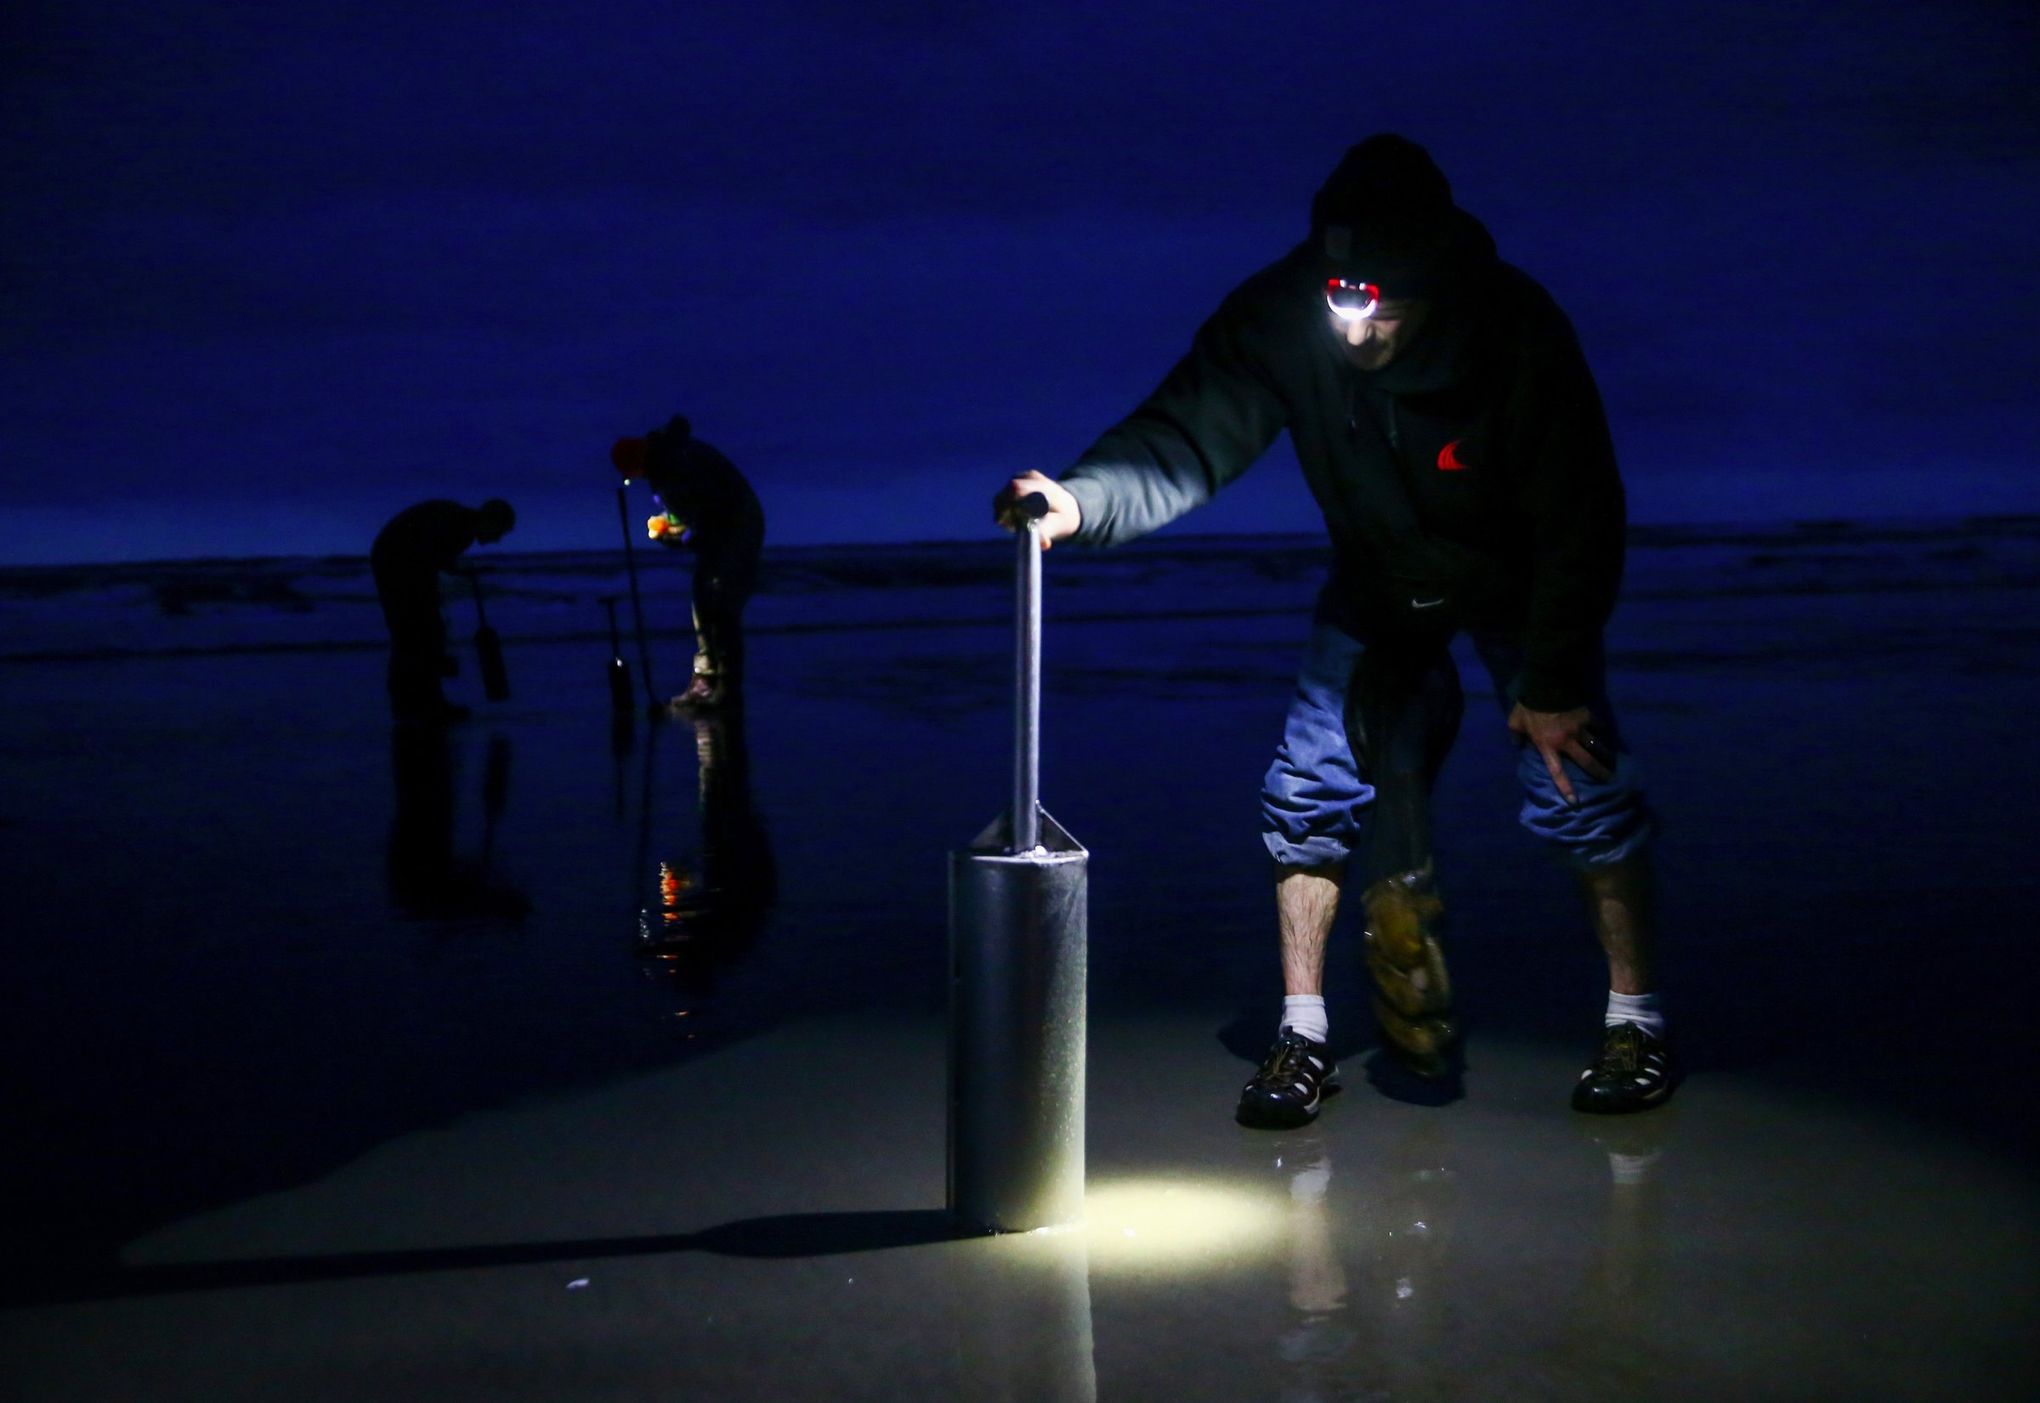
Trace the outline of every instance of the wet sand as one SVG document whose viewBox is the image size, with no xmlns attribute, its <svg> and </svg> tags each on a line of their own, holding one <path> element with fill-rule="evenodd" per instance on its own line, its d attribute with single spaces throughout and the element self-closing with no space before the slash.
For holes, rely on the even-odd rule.
<svg viewBox="0 0 2040 1403">
<path fill-rule="evenodd" d="M 312 1184 L 203 1214 L 135 1241 L 95 1299 L 11 1314 L 14 1366 L 27 1397 L 365 1398 L 422 1395 L 519 1398 L 1629 1397 L 2012 1398 L 2021 1395 L 2032 1321 L 2029 1183 L 2000 1161 L 1861 1107 L 1773 1091 L 1759 1076 L 1700 1077 L 1661 1116 L 1588 1123 L 1554 1106 L 1572 1059 L 1540 1044 L 1490 1041 L 1475 1060 L 1468 1098 L 1442 1110 L 1394 1105 L 1348 1089 L 1308 1132 L 1263 1135 L 1228 1124 L 1219 1091 L 1239 1070 L 1196 1014 L 1115 1018 L 1093 1034 L 1090 1225 L 1080 1234 L 946 1240 L 942 1216 L 941 1031 L 932 1019 L 818 1016 L 679 1068 L 393 1140 Z M 761 1114 L 757 1086 L 783 1088 Z"/>
<path fill-rule="evenodd" d="M 1253 802 L 1300 641 L 1309 572 L 1152 554 L 1051 560 L 1044 802 L 1091 850 L 1090 1228 L 1040 1237 L 956 1239 L 943 1219 L 943 862 L 1003 801 L 1008 638 L 994 577 L 895 579 L 888 613 L 849 583 L 761 598 L 743 726 L 608 726 L 603 640 L 497 603 L 517 696 L 432 746 L 394 737 L 381 717 L 380 658 L 335 624 L 319 649 L 231 651 L 266 630 L 199 619 L 215 636 L 182 654 L 164 622 L 111 655 L 0 665 L 8 716 L 0 837 L 10 901 L 8 1260 L 0 1371 L 18 1398 L 481 1398 L 2028 1398 L 2035 1390 L 2034 993 L 2025 950 L 2040 904 L 2028 819 L 2036 774 L 2032 540 L 1931 540 L 1722 541 L 1639 552 L 1611 640 L 1615 694 L 1660 806 L 1668 994 L 1690 1075 L 1663 1112 L 1606 1122 L 1564 1103 L 1598 1020 L 1602 976 L 1568 885 L 1514 826 L 1507 740 L 1478 694 L 1438 796 L 1455 965 L 1472 1037 L 1463 1098 L 1415 1105 L 1370 1079 L 1373 1034 L 1348 927 L 1335 940 L 1330 999 L 1347 1084 L 1310 1131 L 1269 1136 L 1230 1123 L 1231 1098 L 1269 1037 L 1278 989 Z M 725 898 L 672 961 L 642 958 L 638 931 L 661 926 L 658 862 Z M 658 640 L 667 673 L 685 656 L 670 627 Z"/>
</svg>

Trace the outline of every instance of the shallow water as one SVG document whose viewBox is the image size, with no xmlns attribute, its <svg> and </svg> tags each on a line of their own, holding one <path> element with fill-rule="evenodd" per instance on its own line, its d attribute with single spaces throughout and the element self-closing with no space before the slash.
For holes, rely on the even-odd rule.
<svg viewBox="0 0 2040 1403">
<path fill-rule="evenodd" d="M 358 561 L 0 573 L 0 855 L 10 972 L 5 1189 L 10 1350 L 38 1397 L 266 1396 L 310 1356 L 348 1360 L 330 1396 L 396 1395 L 367 1342 L 396 1331 L 428 1374 L 492 1351 L 527 1365 L 502 1396 L 628 1397 L 644 1378 L 681 1379 L 676 1396 L 743 1396 L 735 1359 L 769 1396 L 824 1396 L 789 1358 L 810 1344 L 843 1396 L 897 1397 L 884 1380 L 925 1378 L 934 1397 L 1013 1352 L 964 1328 L 960 1302 L 1017 1293 L 1065 1362 L 1104 1396 L 1447 1397 L 1609 1395 L 1630 1384 L 1696 1397 L 1782 1376 L 1833 1382 L 1771 1396 L 1932 1396 L 1937 1369 L 1968 1397 L 2021 1397 L 2031 1374 L 2032 1114 L 2034 976 L 2024 950 L 2040 908 L 2030 837 L 2040 691 L 2040 522 L 1665 533 L 1639 540 L 1610 644 L 1614 693 L 1659 802 L 1669 996 L 1689 1066 L 1647 1194 L 1621 1183 L 1562 1097 L 1599 1014 L 1601 971 L 1566 882 L 1516 829 L 1507 740 L 1477 693 L 1438 799 L 1455 968 L 1473 1038 L 1466 1099 L 1439 1109 L 1386 1100 L 1361 1074 L 1373 1033 L 1348 938 L 1334 951 L 1330 1002 L 1350 1085 L 1324 1114 L 1322 1220 L 1262 1138 L 1229 1124 L 1230 1096 L 1265 1042 L 1278 988 L 1254 807 L 1323 554 L 1306 541 L 1178 540 L 1050 557 L 1043 801 L 1091 850 L 1092 1175 L 1204 1175 L 1272 1202 L 1277 1215 L 1190 1285 L 1092 1247 L 1083 1265 L 1001 1266 L 1006 1247 L 927 1240 L 941 1196 L 939 1101 L 945 862 L 1005 801 L 1011 553 L 987 545 L 787 553 L 753 608 L 753 687 L 741 729 L 609 722 L 600 596 L 622 587 L 611 559 L 505 557 L 488 579 L 516 693 L 436 746 L 411 744 L 384 723 L 373 601 Z M 503 1286 L 560 1275 L 523 1257 L 446 1258 L 457 1303 L 391 1256 L 331 1282 L 324 1258 L 594 1239 L 619 1244 L 638 1302 L 574 1323 Z M 1379 1236 L 1432 1157 L 1457 1194 L 1446 1257 Z M 721 896 L 668 961 L 638 953 L 640 926 L 661 927 L 660 862 Z M 275 1319 L 274 1367 L 237 1392 L 208 1371 L 205 1339 Z M 786 1228 L 778 1257 L 694 1250 L 664 1237 L 835 1210 L 850 1220 Z M 685 670 L 683 577 L 647 574 L 658 672 Z M 134 1276 L 143 1266 L 255 1257 L 312 1265 L 251 1280 Z M 743 1324 L 660 1335 L 652 1301 L 727 1298 Z M 856 1308 L 826 1292 L 846 1240 L 893 1295 Z M 1344 1276 L 1344 1313 L 1281 1304 L 1295 1276 Z M 844 1321 L 812 1339 L 759 1303 L 776 1291 Z M 570 1172 L 525 1164 L 495 1134 L 578 1158 Z M 156 1352 L 94 1362 L 95 1341 L 133 1334 Z M 298 1310 L 306 1290 L 344 1313 L 325 1337 Z M 891 1334 L 919 1311 L 925 1352 Z M 560 1332 L 534 1374 L 532 1330 Z M 1090 1303 L 1079 1352 L 1070 1282 Z"/>
</svg>

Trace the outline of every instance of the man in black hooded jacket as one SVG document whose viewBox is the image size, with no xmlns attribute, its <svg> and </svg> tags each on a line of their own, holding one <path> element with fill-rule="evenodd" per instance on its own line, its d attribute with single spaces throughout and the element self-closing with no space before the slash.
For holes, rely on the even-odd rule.
<svg viewBox="0 0 2040 1403">
<path fill-rule="evenodd" d="M 1366 957 L 1387 1049 L 1419 1076 L 1449 1079 L 1457 1068 L 1458 1029 L 1437 929 L 1442 910 L 1430 859 L 1428 792 L 1460 721 L 1460 688 L 1447 643 L 1464 631 L 1490 673 L 1521 751 L 1522 824 L 1556 847 L 1578 874 L 1611 973 L 1602 1047 L 1572 1093 L 1576 1108 L 1604 1113 L 1647 1109 L 1670 1093 L 1672 1074 L 1651 966 L 1649 841 L 1655 827 L 1605 692 L 1600 638 L 1622 575 L 1624 496 L 1599 395 L 1568 319 L 1534 280 L 1498 259 L 1488 231 L 1454 203 L 1448 182 L 1421 146 L 1386 133 L 1353 146 L 1313 201 L 1310 239 L 1233 290 L 1159 387 L 1057 481 L 1034 471 L 1008 482 L 995 499 L 995 517 L 1013 526 L 1013 502 L 1033 492 L 1049 498 L 1042 538 L 1109 547 L 1149 532 L 1208 500 L 1288 431 L 1335 548 L 1296 695 L 1263 790 L 1264 841 L 1273 859 L 1286 1000 L 1275 1046 L 1238 1103 L 1241 1123 L 1281 1128 L 1313 1120 L 1334 1069 L 1322 996 L 1323 956 L 1350 856 L 1366 858 Z"/>
</svg>

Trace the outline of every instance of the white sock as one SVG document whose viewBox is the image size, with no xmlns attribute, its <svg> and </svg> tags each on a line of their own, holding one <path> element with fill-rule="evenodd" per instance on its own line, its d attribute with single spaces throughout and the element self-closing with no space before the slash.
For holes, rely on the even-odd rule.
<svg viewBox="0 0 2040 1403">
<path fill-rule="evenodd" d="M 1293 1031 L 1319 1042 L 1328 1041 L 1328 1016 L 1322 995 L 1285 995 L 1281 1025 L 1283 1029 Z"/>
<path fill-rule="evenodd" d="M 1627 1022 L 1635 1024 L 1655 1038 L 1663 1038 L 1665 1031 L 1665 1020 L 1660 1004 L 1660 995 L 1655 992 L 1638 995 L 1625 995 L 1610 990 L 1603 1026 L 1613 1026 L 1618 1023 Z"/>
</svg>

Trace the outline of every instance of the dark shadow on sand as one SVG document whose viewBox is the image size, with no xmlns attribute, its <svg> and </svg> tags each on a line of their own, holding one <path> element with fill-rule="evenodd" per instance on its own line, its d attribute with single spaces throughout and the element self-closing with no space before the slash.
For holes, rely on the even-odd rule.
<svg viewBox="0 0 2040 1403">
<path fill-rule="evenodd" d="M 696 1251 L 736 1258 L 787 1259 L 831 1256 L 928 1245 L 980 1235 L 958 1229 L 945 1209 L 771 1215 L 721 1224 L 696 1233 L 429 1248 L 224 1261 L 112 1267 L 68 1275 L 52 1274 L 38 1280 L 14 1279 L 0 1290 L 0 1307 L 46 1306 L 201 1291 L 251 1288 L 541 1264 L 645 1257 Z"/>
</svg>

